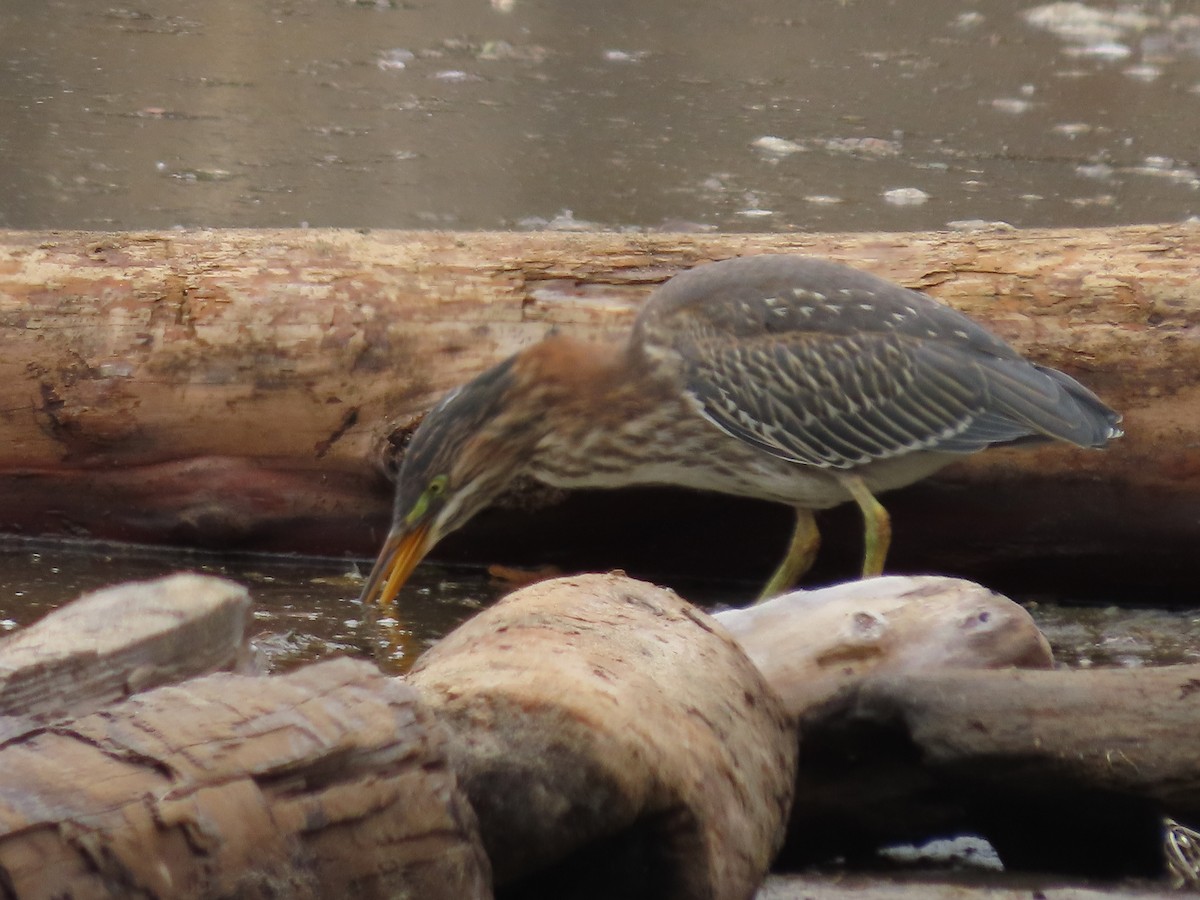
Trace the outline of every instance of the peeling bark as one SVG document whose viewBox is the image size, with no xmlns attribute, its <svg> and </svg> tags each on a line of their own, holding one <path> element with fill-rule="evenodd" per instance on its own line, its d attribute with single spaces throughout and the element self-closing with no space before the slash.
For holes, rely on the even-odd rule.
<svg viewBox="0 0 1200 900">
<path fill-rule="evenodd" d="M 445 762 L 445 735 L 408 687 L 362 662 L 334 660 L 274 678 L 220 674 L 144 693 L 92 715 L 23 736 L 0 747 L 0 883 L 10 897 L 141 897 L 152 898 L 412 896 L 453 899 L 490 897 L 487 862 L 480 849 L 473 816 Z"/>
</svg>

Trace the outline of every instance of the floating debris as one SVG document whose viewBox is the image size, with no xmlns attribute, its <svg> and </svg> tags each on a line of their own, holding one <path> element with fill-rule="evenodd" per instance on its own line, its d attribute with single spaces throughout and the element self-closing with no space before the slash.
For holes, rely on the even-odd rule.
<svg viewBox="0 0 1200 900">
<path fill-rule="evenodd" d="M 1160 67 L 1153 65 L 1146 64 L 1127 67 L 1122 70 L 1123 74 L 1131 78 L 1148 83 L 1156 80 L 1164 73 Z"/>
<path fill-rule="evenodd" d="M 992 108 L 1002 112 L 1013 114 L 1020 114 L 1029 110 L 1033 104 L 1030 101 L 1022 98 L 998 98 L 991 101 Z"/>
<path fill-rule="evenodd" d="M 188 168 L 174 171 L 169 173 L 172 178 L 189 183 L 203 182 L 207 183 L 228 181 L 234 178 L 234 173 L 228 170 L 217 168 Z"/>
<path fill-rule="evenodd" d="M 1076 167 L 1075 172 L 1082 177 L 1100 180 L 1106 180 L 1112 177 L 1114 173 L 1113 167 L 1104 163 L 1091 163 L 1089 164 L 1082 164 Z"/>
<path fill-rule="evenodd" d="M 448 83 L 461 83 L 484 80 L 480 76 L 460 70 L 442 70 L 435 73 L 430 77 L 436 80 Z"/>
<path fill-rule="evenodd" d="M 604 50 L 603 57 L 607 62 L 628 63 L 637 63 L 649 55 L 648 51 L 627 51 L 615 49 Z"/>
<path fill-rule="evenodd" d="M 922 205 L 930 199 L 930 195 L 921 189 L 912 187 L 889 189 L 881 194 L 883 198 L 889 204 L 900 206 L 909 206 Z"/>
<path fill-rule="evenodd" d="M 1117 199 L 1112 195 L 1106 194 L 1089 197 L 1084 197 L 1070 198 L 1067 202 L 1071 205 L 1079 208 L 1098 207 L 1111 207 L 1115 205 Z"/>
<path fill-rule="evenodd" d="M 1167 157 L 1151 156 L 1144 159 L 1142 165 L 1130 167 L 1126 171 L 1134 174 L 1161 178 L 1185 184 L 1193 188 L 1200 187 L 1200 177 L 1195 169 L 1178 165 L 1176 161 Z"/>
<path fill-rule="evenodd" d="M 901 145 L 898 141 L 869 137 L 862 138 L 834 138 L 815 141 L 816 145 L 830 152 L 868 157 L 880 158 L 898 156 L 901 151 Z"/>
<path fill-rule="evenodd" d="M 410 50 L 397 48 L 381 52 L 376 59 L 376 64 L 379 69 L 384 71 L 405 69 L 415 56 Z"/>
<path fill-rule="evenodd" d="M 1195 888 L 1200 887 L 1200 833 L 1183 825 L 1171 818 L 1164 819 L 1165 833 L 1164 847 L 1168 871 L 1176 889 L 1187 887 Z"/>
<path fill-rule="evenodd" d="M 766 153 L 777 156 L 784 156 L 806 150 L 801 144 L 792 140 L 769 135 L 757 138 L 752 142 L 751 146 Z"/>
<path fill-rule="evenodd" d="M 521 62 L 542 63 L 550 53 L 545 46 L 533 44 L 527 45 L 514 45 L 504 40 L 490 40 L 484 42 L 476 54 L 476 58 L 483 61 L 509 60 Z"/>
<path fill-rule="evenodd" d="M 1132 52 L 1129 46 L 1116 42 L 1105 42 L 1096 44 L 1091 44 L 1077 47 L 1073 46 L 1065 48 L 1063 52 L 1070 56 L 1103 58 L 1113 60 L 1122 59 L 1130 56 Z"/>
<path fill-rule="evenodd" d="M 1129 33 L 1143 31 L 1157 23 L 1156 19 L 1131 6 L 1123 6 L 1116 9 L 1098 9 L 1081 2 L 1055 2 L 1026 10 L 1020 15 L 1032 26 L 1052 32 L 1061 39 L 1075 44 L 1088 46 L 1115 45 Z"/>
<path fill-rule="evenodd" d="M 586 220 L 576 219 L 571 209 L 564 209 L 544 225 L 546 231 L 567 232 L 594 232 L 603 230 L 602 226 L 598 223 Z"/>
</svg>

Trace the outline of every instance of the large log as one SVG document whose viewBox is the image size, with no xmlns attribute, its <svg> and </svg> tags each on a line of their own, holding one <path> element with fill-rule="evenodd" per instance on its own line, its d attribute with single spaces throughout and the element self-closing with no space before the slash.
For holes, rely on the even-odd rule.
<svg viewBox="0 0 1200 900">
<path fill-rule="evenodd" d="M 898 558 L 921 564 L 1071 553 L 1111 561 L 1117 548 L 1140 551 L 1148 576 L 1160 576 L 1173 553 L 1200 538 L 1194 507 L 1200 497 L 1200 387 L 1190 373 L 1200 370 L 1200 226 L 1168 225 L 1089 230 L 833 235 L 468 234 L 328 231 L 230 231 L 139 234 L 0 232 L 0 529 L 370 553 L 387 519 L 389 488 L 379 473 L 407 428 L 441 392 L 554 328 L 594 341 L 620 334 L 650 290 L 681 268 L 738 253 L 797 251 L 844 260 L 929 292 L 983 321 L 1034 358 L 1076 374 L 1125 414 L 1128 434 L 1110 453 L 1087 453 L 1061 448 L 989 453 L 951 469 L 908 501 L 898 499 Z M 956 522 L 972 517 L 970 539 Z"/>
<path fill-rule="evenodd" d="M 777 698 L 735 642 L 714 621 L 669 591 L 614 574 L 550 580 L 519 590 L 460 627 L 420 659 L 408 678 L 452 732 L 449 757 L 476 811 L 498 886 L 521 897 L 709 898 L 727 900 L 752 897 L 783 838 L 795 768 L 796 738 Z"/>
</svg>

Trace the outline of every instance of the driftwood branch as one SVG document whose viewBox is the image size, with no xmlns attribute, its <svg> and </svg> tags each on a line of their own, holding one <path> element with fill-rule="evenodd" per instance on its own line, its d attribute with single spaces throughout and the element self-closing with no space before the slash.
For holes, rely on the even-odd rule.
<svg viewBox="0 0 1200 900">
<path fill-rule="evenodd" d="M 327 231 L 229 231 L 146 234 L 0 232 L 0 529 L 297 549 L 372 553 L 387 519 L 389 487 L 380 472 L 395 440 L 441 392 L 555 328 L 589 339 L 608 339 L 624 331 L 647 292 L 683 267 L 740 253 L 794 251 L 842 259 L 928 292 L 980 319 L 1037 360 L 1075 373 L 1126 415 L 1128 436 L 1108 453 L 1085 453 L 1062 448 L 987 453 L 894 500 L 899 525 L 895 559 L 922 566 L 1072 553 L 1101 563 L 1119 548 L 1154 574 L 1200 535 L 1195 515 L 1200 466 L 1200 388 L 1188 374 L 1200 369 L 1199 226 L 1165 225 L 1089 230 L 988 231 L 950 234 L 764 235 L 467 234 Z M 765 567 L 778 550 L 760 550 Z"/>
<path fill-rule="evenodd" d="M 800 718 L 807 753 L 797 790 L 797 812 L 788 840 L 799 858 L 814 858 L 836 845 L 837 850 L 946 833 L 980 833 L 989 839 L 1011 867 L 1101 876 L 1160 874 L 1163 870 L 1163 817 L 1200 822 L 1200 766 L 1193 748 L 1200 729 L 1200 665 L 1156 669 L 1059 671 L 954 671 L 869 678 L 825 706 L 812 709 Z"/>
<path fill-rule="evenodd" d="M 1051 649 L 1026 610 L 1009 599 L 973 583 L 943 576 L 871 578 L 816 590 L 796 591 L 751 607 L 721 611 L 713 617 L 732 634 L 794 716 L 801 716 L 869 677 L 957 668 L 1050 668 L 1053 664 Z"/>
<path fill-rule="evenodd" d="M 1010 867 L 1099 876 L 1162 874 L 1164 816 L 1189 823 L 1200 822 L 1200 765 L 1193 748 L 1200 726 L 1200 666 L 1123 670 L 1054 670 L 1044 641 L 1023 608 L 978 586 L 948 578 L 880 578 L 781 597 L 755 608 L 719 613 L 717 619 L 732 631 L 798 721 L 802 756 L 784 860 L 791 864 L 872 853 L 885 844 L 970 833 L 987 836 Z"/>
</svg>

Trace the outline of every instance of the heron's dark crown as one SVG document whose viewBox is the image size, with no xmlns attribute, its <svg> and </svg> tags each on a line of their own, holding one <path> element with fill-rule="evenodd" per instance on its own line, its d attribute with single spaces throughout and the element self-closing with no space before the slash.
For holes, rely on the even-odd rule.
<svg viewBox="0 0 1200 900">
<path fill-rule="evenodd" d="M 396 507 L 398 513 L 410 509 L 433 477 L 461 472 L 470 446 L 506 408 L 506 401 L 514 383 L 513 367 L 515 358 L 510 358 L 450 392 L 425 416 L 405 451 L 399 473 Z"/>
</svg>

